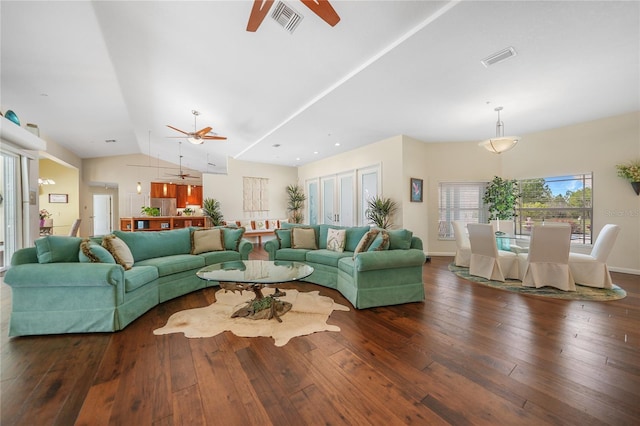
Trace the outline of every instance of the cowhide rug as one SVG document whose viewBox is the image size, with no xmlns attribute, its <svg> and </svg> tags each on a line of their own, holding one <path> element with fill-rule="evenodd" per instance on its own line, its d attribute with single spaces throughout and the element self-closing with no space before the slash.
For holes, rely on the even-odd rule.
<svg viewBox="0 0 640 426">
<path fill-rule="evenodd" d="M 256 320 L 244 318 L 231 318 L 232 313 L 244 305 L 256 295 L 250 291 L 234 292 L 222 290 L 216 291 L 216 302 L 206 308 L 198 308 L 177 312 L 170 317 L 164 327 L 154 330 L 154 334 L 158 335 L 181 332 L 188 338 L 212 337 L 225 331 L 230 331 L 241 337 L 273 337 L 276 346 L 284 346 L 291 338 L 323 331 L 341 331 L 338 326 L 326 324 L 327 319 L 333 310 L 349 311 L 348 307 L 334 302 L 331 298 L 319 295 L 319 291 L 305 292 L 299 292 L 293 289 L 280 289 L 287 294 L 278 299 L 291 303 L 292 307 L 290 311 L 281 316 L 282 323 L 274 319 L 266 320 Z M 265 296 L 274 293 L 274 288 L 264 288 L 263 292 Z"/>
</svg>

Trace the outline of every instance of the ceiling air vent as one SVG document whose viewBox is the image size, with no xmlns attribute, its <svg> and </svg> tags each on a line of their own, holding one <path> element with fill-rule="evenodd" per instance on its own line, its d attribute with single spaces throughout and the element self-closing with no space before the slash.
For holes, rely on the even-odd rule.
<svg viewBox="0 0 640 426">
<path fill-rule="evenodd" d="M 480 62 L 486 67 L 491 66 L 517 55 L 516 50 L 512 47 L 508 47 L 508 48 L 493 54 L 486 58 Z"/>
<path fill-rule="evenodd" d="M 271 17 L 287 31 L 292 34 L 298 25 L 303 18 L 303 16 L 299 13 L 289 6 L 280 1 L 276 5 Z"/>
</svg>

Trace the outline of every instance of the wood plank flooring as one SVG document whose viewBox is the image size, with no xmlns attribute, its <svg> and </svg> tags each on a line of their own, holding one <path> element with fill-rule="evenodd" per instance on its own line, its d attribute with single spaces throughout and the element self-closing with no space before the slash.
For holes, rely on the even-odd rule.
<svg viewBox="0 0 640 426">
<path fill-rule="evenodd" d="M 292 339 L 285 347 L 275 347 L 271 338 L 241 338 L 227 332 L 212 338 L 188 339 L 181 334 L 154 336 L 153 330 L 164 325 L 172 312 L 210 305 L 215 299 L 215 289 L 200 290 L 156 306 L 120 333 L 7 338 L 11 288 L 0 283 L 1 425 L 397 425 L 406 424 L 499 425 L 640 425 L 640 276 L 614 273 L 614 281 L 629 293 L 626 299 L 610 302 L 574 302 L 519 295 L 488 288 L 458 278 L 446 268 L 453 258 L 435 257 L 423 267 L 426 302 L 356 311 L 337 291 L 306 283 L 288 285 L 301 291 L 316 291 L 352 308 L 349 312 L 333 311 L 328 322 L 339 326 L 342 332 L 325 332 Z M 266 259 L 266 253 L 258 247 L 250 257 Z"/>
</svg>

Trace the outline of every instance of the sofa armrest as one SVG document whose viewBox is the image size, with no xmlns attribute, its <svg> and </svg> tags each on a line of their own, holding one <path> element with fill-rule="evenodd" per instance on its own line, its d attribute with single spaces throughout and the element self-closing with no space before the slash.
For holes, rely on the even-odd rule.
<svg viewBox="0 0 640 426">
<path fill-rule="evenodd" d="M 244 238 L 242 238 L 238 246 L 238 250 L 241 255 L 241 259 L 246 260 L 248 260 L 249 256 L 249 254 L 253 249 L 253 244 L 248 240 Z"/>
<path fill-rule="evenodd" d="M 16 251 L 13 255 L 11 261 L 11 266 L 17 266 L 17 265 L 38 263 L 37 252 L 36 247 L 29 247 L 27 248 L 23 248 Z"/>
<path fill-rule="evenodd" d="M 118 304 L 123 303 L 125 291 L 124 267 L 116 264 L 100 263 L 49 263 L 45 264 L 26 264 L 13 266 L 5 272 L 4 282 L 13 288 L 25 287 L 88 287 L 111 286 L 115 287 Z"/>
<path fill-rule="evenodd" d="M 263 246 L 264 250 L 267 251 L 267 252 L 269 256 L 269 260 L 273 261 L 275 258 L 276 253 L 279 248 L 279 242 L 277 239 L 273 239 L 264 243 Z"/>
<path fill-rule="evenodd" d="M 417 266 L 421 267 L 425 262 L 425 256 L 423 250 L 413 249 L 407 250 L 392 250 L 369 252 L 358 253 L 355 258 L 355 268 L 358 272 L 373 270 L 390 269 Z"/>
</svg>

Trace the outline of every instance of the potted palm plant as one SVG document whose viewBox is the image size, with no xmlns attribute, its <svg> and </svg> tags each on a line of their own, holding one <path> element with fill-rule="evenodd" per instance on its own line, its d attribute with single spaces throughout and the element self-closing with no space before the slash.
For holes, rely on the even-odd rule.
<svg viewBox="0 0 640 426">
<path fill-rule="evenodd" d="M 303 219 L 302 208 L 303 208 L 306 197 L 301 186 L 297 185 L 290 185 L 286 187 L 286 191 L 288 196 L 288 205 L 287 209 L 290 213 L 290 217 L 293 223 L 302 223 Z"/>
<path fill-rule="evenodd" d="M 369 207 L 365 211 L 365 217 L 373 224 L 380 228 L 385 229 L 390 228 L 393 224 L 390 217 L 397 211 L 397 203 L 389 198 L 385 198 L 380 196 L 371 197 L 367 202 Z"/>
<path fill-rule="evenodd" d="M 203 213 L 210 221 L 212 226 L 220 226 L 224 224 L 224 219 L 223 215 L 221 211 L 221 206 L 219 201 L 215 199 L 211 198 L 207 198 L 203 200 Z"/>
</svg>

